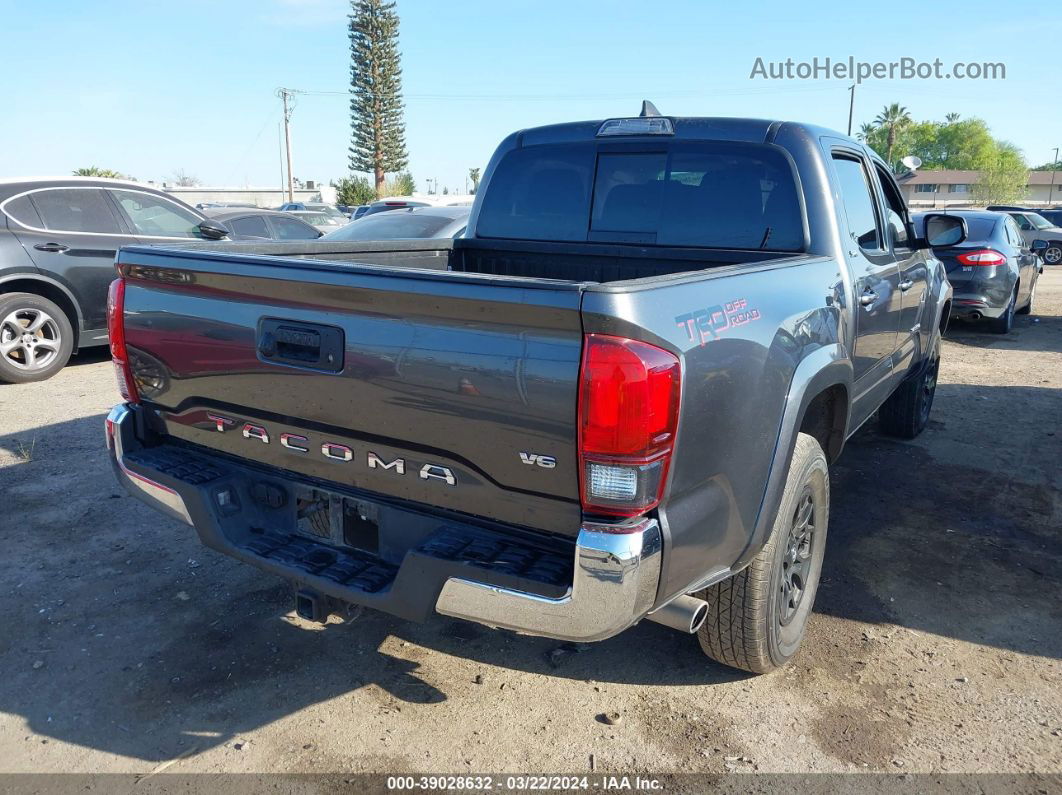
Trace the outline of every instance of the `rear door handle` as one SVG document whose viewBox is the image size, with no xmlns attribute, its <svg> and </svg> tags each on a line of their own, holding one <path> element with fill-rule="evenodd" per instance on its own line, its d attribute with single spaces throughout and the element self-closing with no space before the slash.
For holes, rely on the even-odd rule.
<svg viewBox="0 0 1062 795">
<path fill-rule="evenodd" d="M 900 282 L 898 286 L 901 291 L 906 291 L 910 289 L 914 285 L 914 281 L 910 279 L 905 279 Z"/>
<path fill-rule="evenodd" d="M 871 291 L 867 291 L 862 294 L 859 299 L 859 303 L 864 306 L 868 306 L 872 304 L 878 298 L 877 294 Z"/>
<path fill-rule="evenodd" d="M 68 246 L 58 243 L 50 242 L 48 243 L 40 243 L 33 245 L 36 250 L 47 252 L 64 252 L 70 249 Z"/>
</svg>

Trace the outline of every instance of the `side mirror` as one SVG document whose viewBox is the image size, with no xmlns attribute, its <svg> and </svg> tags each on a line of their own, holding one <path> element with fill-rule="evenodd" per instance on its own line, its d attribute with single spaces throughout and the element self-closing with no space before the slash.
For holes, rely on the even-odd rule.
<svg viewBox="0 0 1062 795">
<path fill-rule="evenodd" d="M 925 233 L 922 243 L 927 247 L 947 247 L 959 245 L 968 238 L 968 227 L 965 219 L 961 217 L 942 214 L 928 214 L 923 218 Z"/>
<path fill-rule="evenodd" d="M 230 234 L 229 230 L 224 224 L 219 221 L 210 219 L 206 219 L 199 223 L 197 227 L 204 238 L 211 240 L 221 240 Z"/>
<path fill-rule="evenodd" d="M 1041 239 L 1037 239 L 1031 242 L 1031 249 L 1034 253 L 1041 254 L 1048 248 L 1048 241 Z"/>
</svg>

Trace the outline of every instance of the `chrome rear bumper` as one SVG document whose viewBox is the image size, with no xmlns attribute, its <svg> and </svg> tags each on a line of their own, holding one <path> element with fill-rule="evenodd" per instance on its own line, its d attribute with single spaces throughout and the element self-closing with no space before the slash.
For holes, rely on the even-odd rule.
<svg viewBox="0 0 1062 795">
<path fill-rule="evenodd" d="M 123 403 L 112 408 L 105 422 L 105 432 L 107 445 L 111 455 L 112 468 L 118 481 L 132 494 L 164 514 L 190 525 L 193 523 L 183 498 L 174 490 L 129 469 L 124 462 L 126 440 L 132 437 L 134 417 L 132 413 Z"/>
<path fill-rule="evenodd" d="M 153 469 L 138 464 L 139 473 L 129 467 L 126 456 L 135 456 L 141 447 L 135 432 L 136 416 L 125 404 L 113 407 L 106 420 L 106 439 L 115 476 L 131 494 L 166 515 L 195 527 L 206 544 L 269 570 L 307 584 L 337 598 L 373 606 L 399 615 L 388 600 L 409 601 L 412 596 L 405 588 L 429 592 L 431 601 L 423 606 L 428 613 L 433 602 L 435 612 L 492 626 L 571 641 L 595 641 L 614 636 L 645 617 L 653 606 L 661 572 L 661 534 L 657 519 L 644 518 L 613 524 L 584 522 L 576 541 L 571 586 L 563 596 L 554 598 L 451 575 L 433 585 L 422 578 L 402 578 L 401 570 L 387 592 L 360 595 L 307 577 L 305 572 L 280 567 L 247 554 L 217 533 L 216 517 L 202 508 L 208 504 L 190 488 L 188 504 L 178 491 L 151 478 Z M 189 505 L 200 507 L 190 512 Z"/>
</svg>

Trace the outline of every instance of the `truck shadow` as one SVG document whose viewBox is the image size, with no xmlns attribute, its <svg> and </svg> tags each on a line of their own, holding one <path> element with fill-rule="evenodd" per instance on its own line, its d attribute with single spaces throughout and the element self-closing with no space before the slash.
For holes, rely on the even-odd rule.
<svg viewBox="0 0 1062 795">
<path fill-rule="evenodd" d="M 537 699 L 542 677 L 559 677 L 606 689 L 611 685 L 702 686 L 744 679 L 745 675 L 706 660 L 693 639 L 646 621 L 617 638 L 586 647 L 521 636 L 442 617 L 416 625 L 365 609 L 321 628 L 291 617 L 291 590 L 263 574 L 200 547 L 194 533 L 117 492 L 98 441 L 101 416 L 35 429 L 44 456 L 0 469 L 7 501 L 0 522 L 0 590 L 17 596 L 0 616 L 0 710 L 23 717 L 31 743 L 58 740 L 150 762 L 222 745 L 310 706 L 335 700 L 339 719 L 364 721 L 493 692 L 501 699 Z M 852 440 L 833 471 L 833 507 L 823 583 L 800 664 L 828 668 L 844 665 L 846 650 L 871 631 L 896 627 L 1025 654 L 1062 658 L 1062 613 L 1057 604 L 1062 558 L 1057 462 L 1062 458 L 1062 435 L 1049 430 L 1062 408 L 1062 390 L 941 384 L 931 426 L 915 443 L 888 441 L 868 429 Z M 14 451 L 16 437 L 2 437 L 0 449 Z M 355 690 L 364 691 L 358 701 L 341 700 Z"/>
</svg>

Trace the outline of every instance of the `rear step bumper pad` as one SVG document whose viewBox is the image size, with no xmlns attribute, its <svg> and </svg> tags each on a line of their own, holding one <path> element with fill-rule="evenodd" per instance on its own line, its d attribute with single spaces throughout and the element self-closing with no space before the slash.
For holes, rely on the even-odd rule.
<svg viewBox="0 0 1062 795">
<path fill-rule="evenodd" d="M 574 559 L 531 556 L 499 535 L 496 540 L 458 545 L 449 533 L 462 531 L 443 528 L 420 547 L 410 551 L 399 569 L 371 555 L 340 549 L 299 536 L 265 536 L 237 544 L 224 536 L 201 497 L 207 486 L 225 477 L 224 467 L 202 456 L 165 455 L 162 448 L 142 448 L 135 429 L 137 417 L 129 407 L 119 404 L 107 415 L 106 436 L 115 475 L 128 492 L 165 514 L 195 527 L 205 545 L 333 598 L 370 606 L 408 619 L 421 620 L 433 612 L 498 627 L 571 641 L 601 640 L 617 634 L 643 618 L 654 604 L 661 568 L 661 533 L 656 519 L 640 519 L 617 524 L 583 523 L 576 541 Z M 533 585 L 551 596 L 522 589 Z M 522 576 L 508 575 L 504 570 L 523 572 Z M 484 547 L 498 547 L 488 556 Z M 476 562 L 493 568 L 477 568 Z"/>
<path fill-rule="evenodd" d="M 659 527 L 656 519 L 643 519 L 636 523 L 622 526 L 585 523 L 580 530 L 576 545 L 574 578 L 569 593 L 559 598 L 549 598 L 460 578 L 448 578 L 437 601 L 436 610 L 442 614 L 532 634 L 573 641 L 595 641 L 614 636 L 642 618 L 654 603 L 659 578 L 661 545 Z"/>
</svg>

